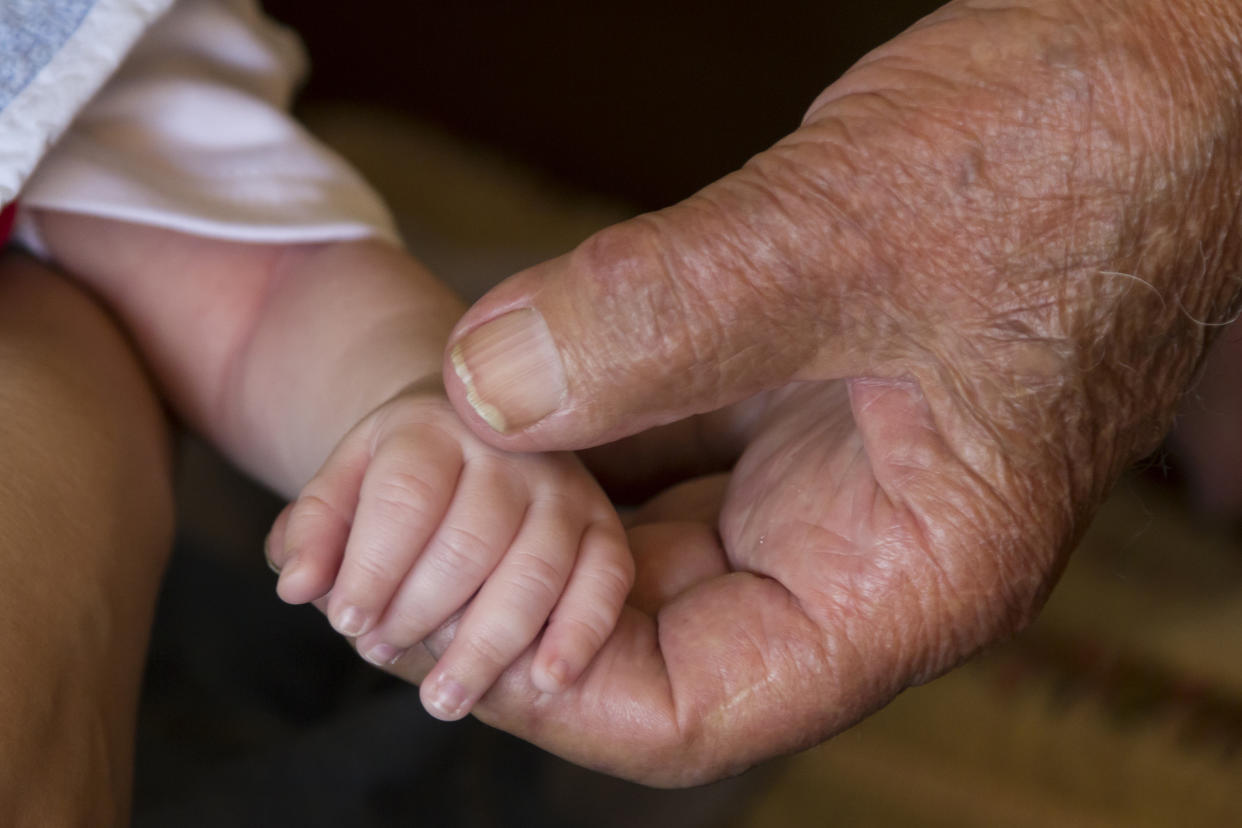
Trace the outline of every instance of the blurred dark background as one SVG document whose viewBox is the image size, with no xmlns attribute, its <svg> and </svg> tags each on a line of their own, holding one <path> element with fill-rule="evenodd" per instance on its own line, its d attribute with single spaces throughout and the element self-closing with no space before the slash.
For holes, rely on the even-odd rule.
<svg viewBox="0 0 1242 828">
<path fill-rule="evenodd" d="M 804 0 L 656 2 L 588 3 L 565 0 L 519 3 L 496 0 L 408 3 L 391 0 L 354 0 L 348 4 L 310 0 L 266 0 L 269 14 L 299 30 L 308 46 L 314 66 L 305 97 L 307 101 L 348 100 L 389 105 L 469 139 L 495 147 L 578 188 L 620 198 L 644 209 L 662 206 L 683 197 L 737 166 L 795 128 L 814 96 L 866 52 L 942 4 L 933 0 L 890 0 L 874 3 L 808 2 Z"/>
</svg>

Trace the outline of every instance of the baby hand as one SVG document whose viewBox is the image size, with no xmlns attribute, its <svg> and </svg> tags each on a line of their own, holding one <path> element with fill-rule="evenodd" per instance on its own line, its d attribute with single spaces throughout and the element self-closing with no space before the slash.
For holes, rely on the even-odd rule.
<svg viewBox="0 0 1242 828">
<path fill-rule="evenodd" d="M 423 705 L 438 719 L 462 718 L 507 667 L 533 643 L 547 622 L 533 661 L 532 680 L 544 692 L 557 692 L 576 680 L 611 633 L 633 580 L 633 563 L 620 521 L 604 493 L 572 454 L 512 454 L 484 445 L 461 423 L 442 392 L 406 390 L 366 417 L 346 436 L 289 509 L 281 531 L 271 541 L 284 545 L 277 593 L 288 603 L 303 603 L 327 596 L 326 613 L 335 629 L 354 638 L 363 658 L 382 666 L 393 662 L 464 608 L 455 638 L 421 686 Z"/>
</svg>

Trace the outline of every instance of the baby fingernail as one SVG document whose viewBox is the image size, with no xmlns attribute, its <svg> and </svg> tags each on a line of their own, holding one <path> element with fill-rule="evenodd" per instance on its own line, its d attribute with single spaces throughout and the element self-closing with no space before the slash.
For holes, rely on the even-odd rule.
<svg viewBox="0 0 1242 828">
<path fill-rule="evenodd" d="M 366 617 L 360 609 L 350 606 L 339 612 L 333 625 L 336 630 L 343 635 L 350 636 L 358 636 L 365 632 L 367 625 Z"/>
<path fill-rule="evenodd" d="M 547 669 L 548 674 L 555 684 L 558 690 L 563 688 L 568 684 L 569 670 L 569 664 L 563 659 L 558 659 L 550 665 Z"/>
<path fill-rule="evenodd" d="M 467 696 L 465 688 L 457 682 L 450 679 L 441 678 L 431 689 L 426 698 L 428 710 L 434 717 L 446 720 L 454 720 L 461 717 L 464 704 Z"/>
<path fill-rule="evenodd" d="M 274 562 L 271 556 L 270 535 L 264 538 L 263 553 L 265 561 L 269 569 L 275 574 L 279 576 L 282 570 Z"/>
<path fill-rule="evenodd" d="M 395 662 L 400 656 L 403 651 L 389 644 L 381 643 L 370 648 L 362 653 L 364 659 L 377 666 L 383 667 L 388 666 Z"/>
<path fill-rule="evenodd" d="M 297 583 L 299 579 L 300 561 L 296 556 L 286 561 L 285 565 L 278 573 L 276 588 L 279 595 L 284 596 L 288 596 L 290 590 L 297 591 Z M 286 597 L 285 600 L 290 600 Z"/>
<path fill-rule="evenodd" d="M 560 408 L 568 391 L 563 363 L 547 324 L 535 308 L 525 308 L 507 313 L 477 328 L 453 347 L 451 357 L 455 371 L 466 388 L 468 401 L 477 413 L 497 432 L 508 433 L 533 424 Z"/>
</svg>

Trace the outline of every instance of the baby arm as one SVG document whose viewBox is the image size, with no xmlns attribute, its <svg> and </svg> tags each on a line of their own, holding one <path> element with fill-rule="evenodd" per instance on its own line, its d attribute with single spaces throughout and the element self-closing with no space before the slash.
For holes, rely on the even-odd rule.
<svg viewBox="0 0 1242 828">
<path fill-rule="evenodd" d="M 328 617 L 371 661 L 390 662 L 457 613 L 478 592 L 460 619 L 456 640 L 423 684 L 423 699 L 433 714 L 450 719 L 463 715 L 499 674 L 536 639 L 547 620 L 533 666 L 536 685 L 553 692 L 574 680 L 609 634 L 632 580 L 632 564 L 616 512 L 572 455 L 509 455 L 478 442 L 456 417 L 439 387 L 443 342 L 463 306 L 407 254 L 379 242 L 275 247 L 217 241 L 103 219 L 45 212 L 38 221 L 52 255 L 102 296 L 130 331 L 176 411 L 241 466 L 280 492 L 302 492 L 272 534 L 286 564 L 278 589 L 291 602 L 325 599 Z"/>
</svg>

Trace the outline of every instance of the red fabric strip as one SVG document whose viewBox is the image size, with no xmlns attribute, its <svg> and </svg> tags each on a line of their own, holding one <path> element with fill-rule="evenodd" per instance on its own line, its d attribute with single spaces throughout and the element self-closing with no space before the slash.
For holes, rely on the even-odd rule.
<svg viewBox="0 0 1242 828">
<path fill-rule="evenodd" d="M 0 213 L 0 248 L 7 242 L 10 236 L 15 218 L 17 203 L 13 202 L 5 206 Z"/>
</svg>

